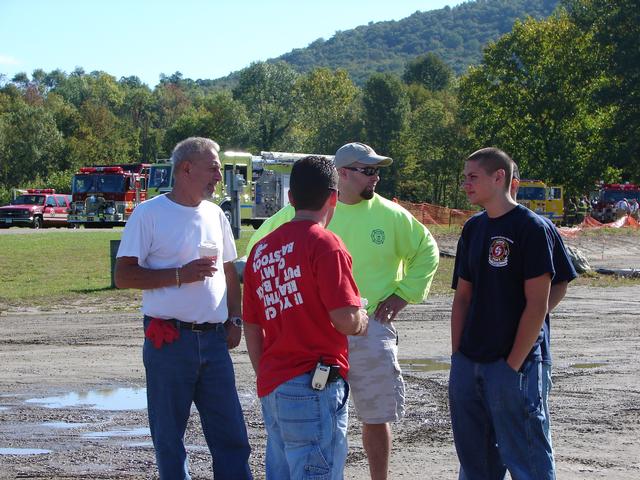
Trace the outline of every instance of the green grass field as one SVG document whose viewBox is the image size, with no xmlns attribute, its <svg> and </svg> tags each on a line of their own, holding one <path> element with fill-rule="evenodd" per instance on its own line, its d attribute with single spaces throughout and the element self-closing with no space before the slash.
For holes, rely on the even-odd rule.
<svg viewBox="0 0 640 480">
<path fill-rule="evenodd" d="M 112 230 L 84 232 L 68 230 L 52 230 L 35 234 L 0 235 L 0 304 L 24 307 L 32 306 L 41 308 L 77 304 L 100 304 L 108 301 L 113 302 L 114 308 L 137 308 L 140 291 L 111 289 L 110 240 L 120 240 L 121 232 Z M 451 294 L 450 284 L 453 267 L 453 258 L 442 258 L 431 289 L 432 294 Z M 621 285 L 640 284 L 639 279 L 627 279 L 594 275 L 580 277 L 575 283 L 597 287 L 609 287 Z M 241 237 L 236 243 L 239 255 L 242 256 L 253 230 L 243 228 Z M 429 227 L 436 236 L 458 233 L 460 227 Z"/>
<path fill-rule="evenodd" d="M 110 240 L 120 240 L 122 231 L 112 230 L 94 231 L 53 230 L 34 234 L 0 235 L 0 302 L 11 305 L 46 307 L 53 304 L 77 303 L 95 296 L 95 302 L 99 302 L 101 298 L 127 302 L 134 302 L 140 296 L 138 291 L 118 290 L 111 288 Z M 253 230 L 243 230 L 240 238 L 236 243 L 241 256 Z"/>
</svg>

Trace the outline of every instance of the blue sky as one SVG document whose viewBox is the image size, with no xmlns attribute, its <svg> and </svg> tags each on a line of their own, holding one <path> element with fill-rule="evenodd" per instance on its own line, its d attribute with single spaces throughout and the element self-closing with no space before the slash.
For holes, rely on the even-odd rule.
<svg viewBox="0 0 640 480">
<path fill-rule="evenodd" d="M 459 0 L 229 0 L 9 0 L 0 0 L 0 72 L 8 81 L 18 72 L 32 73 L 37 67 L 49 71 L 58 68 L 69 73 L 79 66 L 88 72 L 102 70 L 116 77 L 135 75 L 152 87 L 157 84 L 161 73 L 169 75 L 178 70 L 187 78 L 217 78 L 247 66 L 252 62 L 276 57 L 295 48 L 302 48 L 319 38 L 328 39 L 336 32 L 372 22 L 402 19 L 418 10 L 425 11 L 460 4 Z"/>
</svg>

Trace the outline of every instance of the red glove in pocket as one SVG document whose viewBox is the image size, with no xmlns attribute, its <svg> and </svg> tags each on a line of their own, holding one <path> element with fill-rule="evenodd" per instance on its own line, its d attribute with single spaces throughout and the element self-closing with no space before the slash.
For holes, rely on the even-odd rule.
<svg viewBox="0 0 640 480">
<path fill-rule="evenodd" d="M 171 343 L 179 338 L 179 331 L 172 323 L 158 318 L 152 318 L 145 332 L 145 337 L 149 339 L 153 344 L 155 348 L 161 348 L 164 343 Z"/>
</svg>

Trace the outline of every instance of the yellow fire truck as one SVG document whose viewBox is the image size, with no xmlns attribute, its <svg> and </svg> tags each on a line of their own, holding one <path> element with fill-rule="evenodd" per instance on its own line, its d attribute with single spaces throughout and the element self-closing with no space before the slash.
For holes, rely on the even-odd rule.
<svg viewBox="0 0 640 480">
<path fill-rule="evenodd" d="M 563 187 L 559 186 L 547 186 L 542 180 L 537 180 L 521 179 L 516 201 L 519 203 L 540 215 L 545 216 L 558 225 L 563 222 L 564 214 Z"/>
<path fill-rule="evenodd" d="M 239 187 L 240 213 L 240 223 L 251 225 L 258 229 L 262 222 L 271 216 L 288 203 L 289 180 L 292 166 L 298 160 L 310 154 L 282 152 L 272 152 L 262 151 L 258 156 L 247 152 L 225 151 L 220 153 L 220 159 L 222 166 L 223 182 L 218 183 L 214 192 L 212 200 L 220 206 L 231 223 L 233 218 L 232 195 L 229 187 L 234 183 Z M 173 185 L 173 175 L 171 163 L 162 162 L 151 165 L 149 178 L 149 197 L 170 191 Z M 333 156 L 322 155 L 328 158 Z"/>
</svg>

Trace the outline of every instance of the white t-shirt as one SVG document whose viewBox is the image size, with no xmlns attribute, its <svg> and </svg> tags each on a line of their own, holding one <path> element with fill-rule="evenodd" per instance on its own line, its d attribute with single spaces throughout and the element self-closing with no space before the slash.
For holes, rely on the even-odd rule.
<svg viewBox="0 0 640 480">
<path fill-rule="evenodd" d="M 216 205 L 208 201 L 202 201 L 198 207 L 188 207 L 177 204 L 164 195 L 160 195 L 139 205 L 134 211 L 124 229 L 117 257 L 137 257 L 140 267 L 152 269 L 162 269 L 182 266 L 199 257 L 198 246 L 202 241 L 214 241 L 218 247 L 219 252 L 217 264 L 218 269 L 212 277 L 207 277 L 202 281 L 184 284 L 179 288 L 175 285 L 155 289 L 143 290 L 142 312 L 146 315 L 161 318 L 174 318 L 185 322 L 208 323 L 225 322 L 228 316 L 226 285 L 223 264 L 237 258 L 237 254 L 231 228 L 222 210 Z"/>
<path fill-rule="evenodd" d="M 623 199 L 621 200 L 619 200 L 616 205 L 616 208 L 620 210 L 627 210 L 629 209 L 629 205 L 627 201 Z"/>
</svg>

